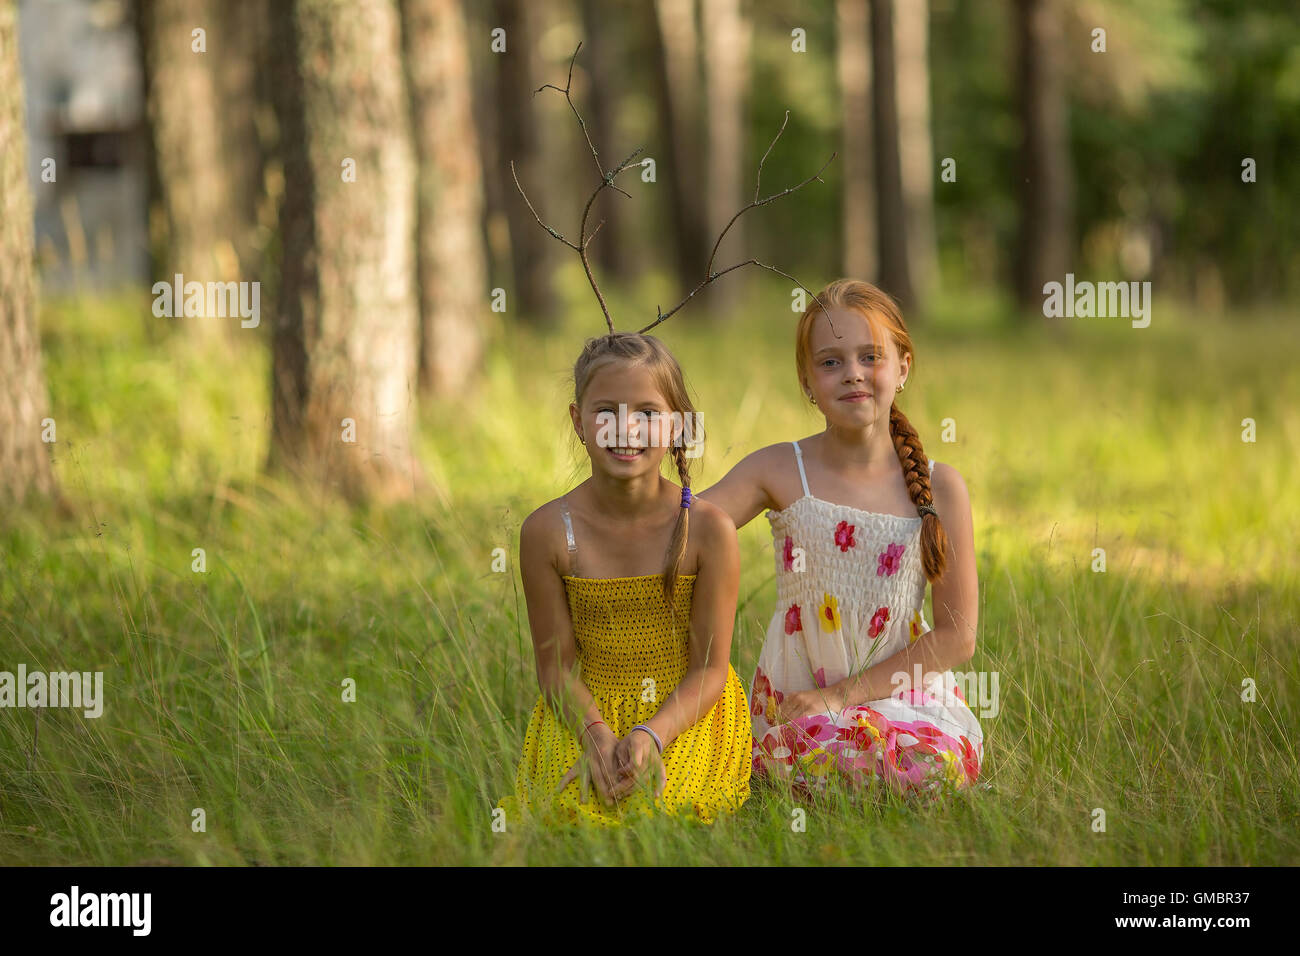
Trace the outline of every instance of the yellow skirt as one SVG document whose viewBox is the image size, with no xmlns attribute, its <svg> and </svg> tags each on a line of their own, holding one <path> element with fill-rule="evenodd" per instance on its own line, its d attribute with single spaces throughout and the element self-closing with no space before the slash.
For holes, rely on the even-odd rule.
<svg viewBox="0 0 1300 956">
<path fill-rule="evenodd" d="M 708 715 L 671 741 L 662 755 L 666 776 L 664 792 L 655 799 L 651 778 L 607 808 L 592 783 L 586 803 L 582 799 L 580 779 L 573 779 L 557 794 L 556 787 L 583 752 L 574 736 L 540 697 L 533 709 L 525 735 L 523 755 L 516 774 L 515 793 L 502 799 L 497 806 L 505 811 L 506 825 L 528 819 L 548 824 L 587 823 L 616 826 L 631 816 L 661 812 L 676 815 L 685 811 L 704 823 L 712 823 L 719 812 L 736 812 L 750 795 L 751 751 L 751 722 L 743 686 L 730 665 L 723 694 Z M 659 708 L 657 703 L 642 703 L 638 697 L 623 697 L 599 702 L 603 719 L 615 735 L 623 738 L 635 724 L 647 722 Z"/>
</svg>

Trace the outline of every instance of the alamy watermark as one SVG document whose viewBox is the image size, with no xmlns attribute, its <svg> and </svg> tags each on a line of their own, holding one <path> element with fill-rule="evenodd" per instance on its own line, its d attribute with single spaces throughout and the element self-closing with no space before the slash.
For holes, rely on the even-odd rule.
<svg viewBox="0 0 1300 956">
<path fill-rule="evenodd" d="M 619 403 L 617 414 L 609 410 L 599 411 L 596 418 L 598 424 L 595 442 L 601 448 L 630 448 L 629 429 L 634 427 L 639 441 L 644 441 L 648 447 L 685 445 L 687 458 L 699 458 L 703 453 L 703 433 L 700 412 L 629 412 L 626 403 Z M 672 427 L 666 434 L 673 437 L 661 442 L 665 422 Z"/>
<path fill-rule="evenodd" d="M 241 328 L 256 328 L 260 323 L 260 282 L 254 281 L 201 283 L 197 281 L 184 282 L 183 274 L 177 272 L 172 283 L 161 281 L 154 283 L 151 289 L 154 296 L 152 310 L 154 317 L 241 317 Z"/>
<path fill-rule="evenodd" d="M 34 708 L 39 707 L 61 707 L 82 708 L 85 718 L 99 718 L 103 711 L 103 672 L 71 672 L 55 671 L 47 673 L 38 671 L 28 672 L 25 665 L 20 664 L 16 673 L 0 670 L 0 707 Z"/>
<path fill-rule="evenodd" d="M 1094 283 L 1086 280 L 1075 283 L 1074 273 L 1066 273 L 1065 284 L 1051 280 L 1043 285 L 1044 300 L 1043 313 L 1045 317 L 1127 317 L 1132 319 L 1131 325 L 1135 328 L 1144 328 L 1150 325 L 1151 295 L 1151 281 L 1111 282 Z"/>
</svg>

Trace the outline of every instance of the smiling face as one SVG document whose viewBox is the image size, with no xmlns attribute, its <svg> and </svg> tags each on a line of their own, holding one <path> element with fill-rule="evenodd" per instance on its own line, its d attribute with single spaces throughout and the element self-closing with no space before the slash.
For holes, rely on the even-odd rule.
<svg viewBox="0 0 1300 956">
<path fill-rule="evenodd" d="M 852 428 L 866 427 L 880 420 L 887 421 L 898 386 L 904 382 L 910 369 L 911 354 L 900 355 L 892 337 L 886 334 L 882 326 L 875 327 L 859 310 L 831 308 L 831 320 L 819 313 L 813 321 L 808 340 L 810 359 L 801 373 L 801 385 L 806 396 L 810 394 L 831 425 Z"/>
<path fill-rule="evenodd" d="M 613 361 L 602 365 L 591 374 L 579 404 L 571 403 L 569 409 L 575 430 L 584 443 L 594 469 L 622 479 L 657 471 L 673 440 L 675 433 L 672 409 L 660 389 L 650 368 L 644 365 Z"/>
</svg>

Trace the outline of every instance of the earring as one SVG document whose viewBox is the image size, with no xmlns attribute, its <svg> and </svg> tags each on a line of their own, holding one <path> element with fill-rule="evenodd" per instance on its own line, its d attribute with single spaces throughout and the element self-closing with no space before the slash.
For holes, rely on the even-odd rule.
<svg viewBox="0 0 1300 956">
<path fill-rule="evenodd" d="M 811 404 L 815 405 L 817 404 L 816 400 L 812 395 L 810 392 L 808 395 Z"/>
<path fill-rule="evenodd" d="M 896 392 L 900 392 L 904 389 L 904 384 L 899 384 L 896 389 Z"/>
<path fill-rule="evenodd" d="M 585 437 L 580 432 L 579 436 L 581 443 L 585 446 L 586 442 Z"/>
</svg>

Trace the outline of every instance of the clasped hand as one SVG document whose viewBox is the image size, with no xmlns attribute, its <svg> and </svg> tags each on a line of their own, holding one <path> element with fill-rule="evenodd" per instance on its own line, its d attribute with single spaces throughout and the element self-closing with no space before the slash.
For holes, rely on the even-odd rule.
<svg viewBox="0 0 1300 956">
<path fill-rule="evenodd" d="M 576 778 L 580 778 L 581 802 L 586 803 L 590 795 L 590 787 L 594 785 L 605 806 L 611 806 L 648 778 L 654 779 L 654 797 L 661 796 L 666 785 L 666 771 L 653 739 L 644 731 L 631 731 L 621 739 L 606 729 L 598 736 L 593 732 L 589 733 L 583 754 L 566 773 L 556 788 L 557 794 Z"/>
</svg>

